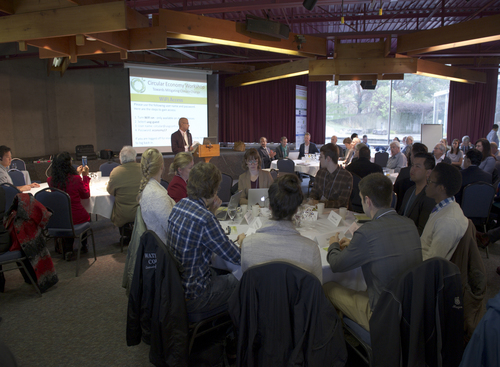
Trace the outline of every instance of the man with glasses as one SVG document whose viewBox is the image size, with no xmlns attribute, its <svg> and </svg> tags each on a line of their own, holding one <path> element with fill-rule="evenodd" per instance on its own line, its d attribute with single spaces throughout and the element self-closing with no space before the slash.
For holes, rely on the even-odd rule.
<svg viewBox="0 0 500 367">
<path fill-rule="evenodd" d="M 424 261 L 430 258 L 437 257 L 441 257 L 450 260 L 459 242 L 464 235 L 468 227 L 468 220 L 464 215 L 459 205 L 455 200 L 454 195 L 458 193 L 461 187 L 462 179 L 460 172 L 457 168 L 446 163 L 438 163 L 431 173 L 427 184 L 426 195 L 434 200 L 436 204 L 431 213 L 421 236 L 421 242 L 423 257 Z"/>
</svg>

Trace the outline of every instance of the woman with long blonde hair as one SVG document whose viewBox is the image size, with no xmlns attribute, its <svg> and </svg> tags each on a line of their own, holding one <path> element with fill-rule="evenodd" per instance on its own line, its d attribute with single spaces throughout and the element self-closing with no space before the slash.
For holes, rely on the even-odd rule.
<svg viewBox="0 0 500 367">
<path fill-rule="evenodd" d="M 141 168 L 143 177 L 140 184 L 138 197 L 142 216 L 148 230 L 154 231 L 163 242 L 166 243 L 166 235 L 167 221 L 173 206 L 175 205 L 175 201 L 169 196 L 167 191 L 160 183 L 164 167 L 163 155 L 156 148 L 149 148 L 142 154 L 141 163 Z"/>
</svg>

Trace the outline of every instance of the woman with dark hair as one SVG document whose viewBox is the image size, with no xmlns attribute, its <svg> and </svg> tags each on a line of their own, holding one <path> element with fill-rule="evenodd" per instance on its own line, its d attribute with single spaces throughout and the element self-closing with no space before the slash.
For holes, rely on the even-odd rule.
<svg viewBox="0 0 500 367">
<path fill-rule="evenodd" d="M 483 158 L 479 168 L 483 169 L 486 172 L 492 174 L 495 168 L 496 159 L 494 157 L 491 153 L 491 148 L 490 143 L 487 139 L 483 138 L 482 138 L 476 141 L 476 149 L 482 152 Z"/>
<path fill-rule="evenodd" d="M 459 145 L 460 141 L 458 139 L 454 139 L 452 142 L 452 146 L 450 150 L 447 153 L 447 157 L 451 160 L 451 164 L 456 166 L 461 167 L 463 159 L 463 153 L 461 149 L 460 151 Z"/>
<path fill-rule="evenodd" d="M 71 155 L 67 152 L 62 152 L 55 157 L 52 163 L 52 176 L 47 179 L 49 187 L 53 187 L 66 192 L 70 196 L 73 224 L 80 224 L 90 221 L 90 216 L 81 203 L 81 199 L 87 199 L 91 196 L 89 187 L 90 177 L 88 177 L 89 167 L 80 165 L 76 170 L 72 165 L 72 160 Z M 68 261 L 74 259 L 73 250 L 73 239 L 69 238 L 64 240 L 63 253 Z M 82 244 L 81 252 L 84 253 L 88 252 L 86 240 Z"/>
<path fill-rule="evenodd" d="M 239 176 L 238 186 L 238 190 L 243 190 L 240 199 L 240 204 L 248 204 L 248 190 L 256 188 L 269 188 L 273 182 L 273 179 L 269 172 L 261 170 L 262 164 L 261 157 L 256 148 L 253 148 L 246 151 L 242 165 L 246 171 Z"/>
<path fill-rule="evenodd" d="M 269 199 L 272 218 L 253 234 L 244 239 L 241 248 L 241 258 L 242 270 L 245 271 L 252 266 L 277 261 L 284 261 L 295 265 L 313 274 L 322 282 L 322 266 L 319 249 L 317 243 L 301 235 L 294 227 L 292 223 L 292 218 L 303 201 L 303 195 L 300 182 L 297 176 L 289 174 L 278 178 L 269 189 Z"/>
</svg>

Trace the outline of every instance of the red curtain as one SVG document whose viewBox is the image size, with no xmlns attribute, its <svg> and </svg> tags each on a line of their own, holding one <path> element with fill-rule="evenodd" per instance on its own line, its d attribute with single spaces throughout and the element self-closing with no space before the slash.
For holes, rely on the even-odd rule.
<svg viewBox="0 0 500 367">
<path fill-rule="evenodd" d="M 494 123 L 497 93 L 498 75 L 498 69 L 480 70 L 487 74 L 487 83 L 468 84 L 456 82 L 450 82 L 447 135 L 449 143 L 456 138 L 461 140 L 464 135 L 469 135 L 473 144 L 478 138 L 484 138 L 492 128 Z"/>
<path fill-rule="evenodd" d="M 219 141 L 226 142 L 242 141 L 247 142 L 258 142 L 261 136 L 266 136 L 269 142 L 278 142 L 282 136 L 286 136 L 290 142 L 295 142 L 295 85 L 307 86 L 307 96 L 308 130 L 312 136 L 311 141 L 322 144 L 325 140 L 326 116 L 326 82 L 308 82 L 308 75 L 240 87 L 225 87 L 225 80 L 228 76 L 220 74 L 219 85 Z"/>
</svg>

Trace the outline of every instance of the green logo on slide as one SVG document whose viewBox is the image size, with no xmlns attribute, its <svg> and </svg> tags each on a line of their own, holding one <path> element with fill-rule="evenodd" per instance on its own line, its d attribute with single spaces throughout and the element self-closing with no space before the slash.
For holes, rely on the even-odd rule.
<svg viewBox="0 0 500 367">
<path fill-rule="evenodd" d="M 146 87 L 144 83 L 141 79 L 137 78 L 135 78 L 131 80 L 131 85 L 132 89 L 136 91 L 138 93 L 144 93 L 146 89 Z"/>
</svg>

